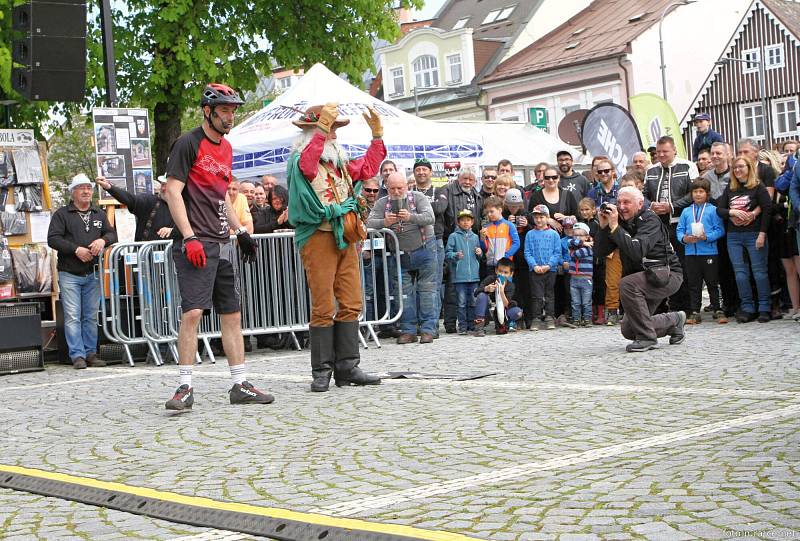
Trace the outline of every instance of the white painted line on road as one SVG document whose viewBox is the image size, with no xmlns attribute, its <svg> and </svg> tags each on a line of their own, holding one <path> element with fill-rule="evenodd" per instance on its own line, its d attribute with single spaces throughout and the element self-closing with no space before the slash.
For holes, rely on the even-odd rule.
<svg viewBox="0 0 800 541">
<path fill-rule="evenodd" d="M 205 532 L 198 534 L 176 538 L 172 538 L 171 541 L 239 541 L 253 539 L 252 537 L 247 535 L 228 531 L 216 530 Z"/>
<path fill-rule="evenodd" d="M 675 443 L 753 424 L 796 415 L 800 412 L 800 403 L 780 409 L 746 416 L 633 441 L 578 453 L 573 453 L 549 460 L 524 464 L 467 477 L 413 488 L 378 496 L 374 496 L 310 510 L 309 512 L 337 516 L 352 516 L 379 509 L 383 509 L 407 502 L 455 492 L 468 491 L 488 485 L 498 485 L 505 481 L 527 478 L 536 473 L 586 463 L 617 456 L 632 452 Z"/>
<path fill-rule="evenodd" d="M 102 376 L 90 377 L 46 383 L 11 387 L 0 388 L 0 391 L 28 390 L 31 389 L 44 388 L 54 386 L 60 386 L 87 382 L 103 380 L 115 379 L 131 377 L 136 375 L 140 375 L 143 371 L 137 371 L 131 370 L 124 373 L 111 374 Z"/>
<path fill-rule="evenodd" d="M 800 398 L 800 393 L 789 391 L 773 391 L 765 390 L 658 386 L 607 384 L 588 384 L 556 382 L 495 381 L 487 379 L 460 381 L 449 379 L 383 379 L 384 384 L 405 386 L 414 385 L 454 386 L 500 389 L 545 390 L 553 390 L 587 392 L 601 392 L 635 394 L 665 394 L 732 397 L 758 399 L 793 399 Z M 109 367 L 92 369 L 93 372 L 108 373 L 103 376 L 81 378 L 62 381 L 4 388 L 0 387 L 0 391 L 13 391 L 83 383 L 100 380 L 130 377 L 137 375 L 172 375 L 172 369 L 178 365 L 171 365 L 165 370 L 154 367 L 148 368 L 135 368 Z M 305 383 L 310 381 L 310 376 L 298 374 L 279 374 L 250 370 L 248 374 L 262 379 L 295 383 Z M 229 377 L 227 366 L 221 366 L 215 370 L 208 367 L 195 365 L 194 376 Z M 276 359 L 292 358 L 306 355 L 288 355 Z"/>
</svg>

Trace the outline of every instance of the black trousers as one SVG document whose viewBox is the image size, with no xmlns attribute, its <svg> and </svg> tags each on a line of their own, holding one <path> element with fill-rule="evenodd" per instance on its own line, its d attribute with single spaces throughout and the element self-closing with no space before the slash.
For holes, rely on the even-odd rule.
<svg viewBox="0 0 800 541">
<path fill-rule="evenodd" d="M 716 255 L 687 255 L 684 260 L 684 275 L 688 284 L 690 299 L 690 311 L 700 313 L 702 306 L 702 289 L 704 281 L 708 290 L 712 308 L 715 312 L 720 309 L 719 268 L 719 257 Z"/>
<path fill-rule="evenodd" d="M 532 317 L 534 321 L 541 319 L 543 310 L 546 317 L 554 317 L 554 293 L 556 276 L 556 272 L 546 272 L 542 274 L 538 274 L 532 271 L 530 275 L 531 302 L 532 310 Z"/>
<path fill-rule="evenodd" d="M 683 280 L 678 290 L 673 294 L 669 296 L 669 311 L 689 311 L 689 294 L 687 281 Z M 677 240 L 677 223 L 669 224 L 669 231 L 670 241 L 680 261 L 682 268 L 685 264 L 685 246 Z"/>
<path fill-rule="evenodd" d="M 717 242 L 717 246 L 719 254 L 718 259 L 718 275 L 722 298 L 722 308 L 725 312 L 727 317 L 731 317 L 737 311 L 739 304 L 738 290 L 732 265 L 728 252 L 726 239 L 724 238 Z"/>
</svg>

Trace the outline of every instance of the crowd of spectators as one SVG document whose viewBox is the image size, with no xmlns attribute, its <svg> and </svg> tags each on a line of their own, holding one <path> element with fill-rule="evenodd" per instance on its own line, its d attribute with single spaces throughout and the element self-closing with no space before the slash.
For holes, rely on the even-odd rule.
<svg viewBox="0 0 800 541">
<path fill-rule="evenodd" d="M 441 186 L 433 186 L 433 165 L 425 158 L 416 161 L 409 177 L 390 159 L 382 163 L 379 175 L 362 183 L 359 190 L 371 209 L 368 227 L 393 229 L 399 240 L 401 269 L 386 268 L 378 250 L 397 250 L 392 244 L 362 247 L 366 319 L 374 320 L 387 309 L 379 293 L 385 291 L 384 276 L 391 276 L 390 291 L 401 291 L 405 300 L 402 318 L 395 324 L 381 326 L 379 336 L 396 338 L 399 344 L 429 343 L 438 338 L 442 318 L 444 332 L 484 336 L 491 323 L 496 333 L 619 324 L 624 315 L 619 296 L 624 263 L 617 248 L 601 256 L 593 246 L 599 227 L 598 213 L 617 202 L 620 189 L 631 186 L 642 194 L 644 209 L 650 209 L 661 219 L 683 270 L 683 284 L 658 310 L 686 312 L 688 324 L 767 321 L 788 316 L 800 322 L 800 242 L 797 231 L 800 220 L 800 166 L 796 166 L 797 141 L 784 141 L 780 152 L 760 149 L 756 142 L 743 138 L 734 147 L 705 126 L 706 117 L 700 117 L 693 161 L 678 158 L 673 139 L 663 136 L 653 148 L 634 154 L 622 176 L 607 156 L 594 157 L 588 170 L 577 172 L 570 151 L 558 152 L 555 164 L 537 163 L 527 184 L 520 183 L 509 160 L 476 168 L 463 167 L 451 181 Z M 287 189 L 271 176 L 231 183 L 229 190 L 239 220 L 249 232 L 260 234 L 292 229 Z M 101 181 L 113 196 L 130 207 L 140 220 L 136 241 L 167 237 L 173 226 L 160 196 L 132 196 Z M 703 306 L 703 285 L 708 290 L 708 302 Z M 268 340 L 259 340 L 258 346 L 270 345 Z"/>
</svg>

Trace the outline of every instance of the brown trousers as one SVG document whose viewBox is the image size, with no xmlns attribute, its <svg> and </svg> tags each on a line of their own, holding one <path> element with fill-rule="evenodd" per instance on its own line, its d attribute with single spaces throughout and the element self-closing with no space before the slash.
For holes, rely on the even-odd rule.
<svg viewBox="0 0 800 541">
<path fill-rule="evenodd" d="M 622 278 L 623 268 L 619 249 L 615 249 L 605 260 L 605 282 L 606 286 L 605 303 L 606 309 L 619 309 L 620 303 L 620 282 Z"/>
<path fill-rule="evenodd" d="M 326 327 L 334 325 L 334 318 L 338 321 L 356 321 L 362 310 L 362 293 L 358 255 L 354 243 L 343 250 L 338 249 L 332 232 L 317 230 L 302 248 L 300 253 L 305 270 L 311 297 L 311 314 L 310 325 L 316 327 Z"/>
</svg>

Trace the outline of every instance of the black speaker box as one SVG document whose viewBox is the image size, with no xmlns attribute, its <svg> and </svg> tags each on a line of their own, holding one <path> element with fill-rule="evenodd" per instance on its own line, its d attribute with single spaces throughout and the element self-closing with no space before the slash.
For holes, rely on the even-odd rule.
<svg viewBox="0 0 800 541">
<path fill-rule="evenodd" d="M 35 0 L 16 7 L 12 10 L 12 25 L 15 30 L 24 32 L 23 36 L 12 42 L 12 59 L 24 67 L 12 69 L 12 88 L 30 100 L 57 101 L 82 101 L 85 93 L 86 45 L 86 33 L 87 19 L 86 4 L 82 1 L 58 0 L 42 1 Z"/>
<path fill-rule="evenodd" d="M 12 71 L 12 82 L 13 88 L 25 96 L 32 100 L 59 101 L 82 101 L 85 93 L 86 75 L 84 71 L 34 70 L 27 70 L 15 67 Z"/>
<path fill-rule="evenodd" d="M 35 1 L 18 6 L 12 11 L 12 28 L 16 30 L 29 33 L 33 36 L 41 35 L 55 37 L 85 37 L 87 28 L 86 7 L 84 3 L 64 4 Z"/>
</svg>

